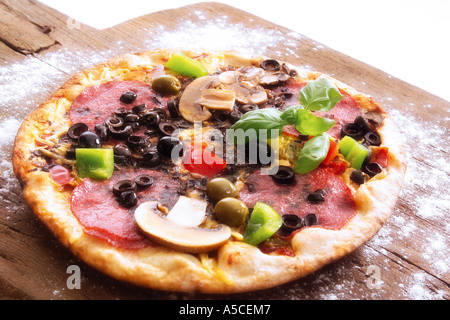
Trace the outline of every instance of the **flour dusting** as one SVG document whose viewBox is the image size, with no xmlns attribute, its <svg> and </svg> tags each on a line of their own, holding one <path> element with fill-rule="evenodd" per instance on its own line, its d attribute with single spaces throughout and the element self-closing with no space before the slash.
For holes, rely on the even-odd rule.
<svg viewBox="0 0 450 320">
<path fill-rule="evenodd" d="M 15 115 L 19 114 L 24 117 L 26 114 L 22 112 L 36 106 L 34 105 L 36 98 L 45 99 L 49 94 L 57 89 L 61 84 L 62 77 L 60 72 L 53 67 L 31 56 L 27 56 L 21 61 L 6 65 L 4 64 L 0 66 L 0 92 L 2 93 L 0 99 L 0 108 L 7 110 L 9 114 Z"/>
<path fill-rule="evenodd" d="M 276 29 L 247 28 L 241 23 L 231 23 L 226 15 L 221 17 L 213 20 L 204 20 L 196 21 L 186 20 L 182 22 L 182 27 L 175 31 L 171 30 L 160 30 L 150 40 L 146 42 L 147 47 L 154 48 L 158 47 L 165 48 L 189 49 L 196 48 L 208 50 L 235 50 L 244 54 L 266 54 L 269 47 L 274 55 L 281 55 L 281 51 L 277 49 L 280 45 L 290 50 L 290 55 L 296 57 L 295 50 L 296 43 L 289 38 L 300 37 L 293 32 L 287 37 L 280 31 Z"/>
<path fill-rule="evenodd" d="M 414 110 L 420 108 L 433 113 L 435 105 L 427 104 L 421 106 L 412 102 L 400 110 L 396 108 L 395 98 L 385 97 L 381 102 L 396 122 L 403 136 L 407 146 L 408 167 L 400 200 L 390 220 L 370 242 L 359 251 L 369 264 L 383 261 L 388 264 L 389 249 L 412 261 L 415 255 L 428 264 L 415 267 L 410 282 L 396 284 L 408 299 L 442 299 L 446 297 L 444 292 L 434 290 L 428 272 L 448 278 L 450 262 L 450 217 L 450 194 L 447 189 L 450 184 L 449 130 L 450 124 L 450 113 L 434 122 L 425 121 L 415 114 Z M 0 201 L 4 201 L 10 213 L 25 209 L 24 202 L 14 204 L 9 201 L 11 190 L 19 190 L 19 185 L 12 171 L 11 155 L 14 138 L 22 120 L 36 107 L 45 100 L 73 74 L 102 61 L 130 51 L 126 41 L 121 39 L 105 50 L 82 49 L 72 50 L 67 48 L 39 53 L 39 59 L 28 55 L 20 62 L 0 65 L 0 107 L 8 111 L 9 117 L 0 119 Z M 159 48 L 221 50 L 235 50 L 245 54 L 264 55 L 269 53 L 277 58 L 298 58 L 297 43 L 302 36 L 296 33 L 258 27 L 248 28 L 241 23 L 232 23 L 226 15 L 211 20 L 205 12 L 197 11 L 190 16 L 180 20 L 175 28 L 170 30 L 162 26 L 153 30 L 145 28 L 138 30 L 136 37 L 140 42 L 131 50 L 135 52 Z M 384 296 L 387 283 L 383 283 L 379 289 L 370 290 L 366 288 L 364 270 L 349 270 L 341 264 L 333 272 L 323 271 L 313 281 L 315 293 L 323 299 L 335 300 L 364 294 L 367 299 L 377 299 Z M 301 299 L 299 293 L 308 291 L 299 282 L 287 289 L 286 299 Z M 427 234 L 421 223 L 428 223 L 440 227 L 441 233 Z M 363 274 L 363 280 L 359 283 L 344 278 L 348 272 Z M 412 243 L 412 248 L 400 249 L 403 243 Z M 318 51 L 323 49 L 322 45 L 316 44 L 313 50 Z M 413 215 L 405 215 L 405 205 Z M 303 68 L 312 69 L 307 64 Z M 370 83 L 362 83 L 369 88 Z"/>
</svg>

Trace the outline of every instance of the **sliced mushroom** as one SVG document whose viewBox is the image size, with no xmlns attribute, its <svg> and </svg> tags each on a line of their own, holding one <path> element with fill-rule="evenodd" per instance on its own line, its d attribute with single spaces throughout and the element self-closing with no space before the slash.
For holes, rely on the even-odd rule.
<svg viewBox="0 0 450 320">
<path fill-rule="evenodd" d="M 229 86 L 236 94 L 236 100 L 243 104 L 255 104 L 259 105 L 267 101 L 268 97 L 263 87 L 259 86 L 252 86 L 247 83 L 239 82 L 241 83 L 235 83 Z"/>
<path fill-rule="evenodd" d="M 208 109 L 221 110 L 232 111 L 234 107 L 236 93 L 232 90 L 218 89 L 204 89 L 201 96 L 196 102 L 197 103 L 208 108 Z"/>
<path fill-rule="evenodd" d="M 226 84 L 232 84 L 240 81 L 244 76 L 243 74 L 237 71 L 226 71 L 219 74 L 218 77 L 221 83 Z"/>
<path fill-rule="evenodd" d="M 231 230 L 228 226 L 221 224 L 214 228 L 187 227 L 176 223 L 162 216 L 159 210 L 157 201 L 149 201 L 140 205 L 135 211 L 135 220 L 142 231 L 152 240 L 160 244 L 176 250 L 192 253 L 208 252 L 217 249 L 227 242 L 231 235 Z M 186 213 L 190 208 L 185 208 Z"/>
<path fill-rule="evenodd" d="M 264 88 L 259 85 L 261 77 L 265 77 L 265 72 L 262 68 L 248 67 L 243 67 L 235 71 L 226 71 L 220 74 L 218 78 L 221 82 L 223 87 L 235 92 L 235 100 L 243 104 L 261 104 L 267 101 L 268 98 Z"/>
<path fill-rule="evenodd" d="M 260 79 L 260 84 L 263 85 L 276 85 L 286 81 L 291 77 L 289 75 L 283 72 L 274 72 L 266 71 L 264 75 Z"/>
<path fill-rule="evenodd" d="M 250 68 L 246 67 L 243 67 L 237 70 L 245 76 L 245 80 L 242 80 L 248 83 L 249 85 L 254 86 L 258 85 L 260 83 L 260 79 L 264 76 L 264 70 L 260 68 L 256 68 L 254 67 Z"/>
<path fill-rule="evenodd" d="M 198 121 L 205 121 L 210 119 L 212 115 L 207 108 L 197 103 L 201 96 L 203 91 L 211 86 L 216 85 L 220 82 L 217 77 L 211 76 L 207 76 L 198 78 L 188 85 L 184 91 L 181 97 L 179 104 L 179 111 L 182 117 L 187 121 L 192 123 Z"/>
</svg>

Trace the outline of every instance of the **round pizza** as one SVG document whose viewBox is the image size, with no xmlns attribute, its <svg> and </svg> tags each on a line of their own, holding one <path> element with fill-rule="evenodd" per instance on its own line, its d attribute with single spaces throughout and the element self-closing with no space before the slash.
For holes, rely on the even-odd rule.
<svg viewBox="0 0 450 320">
<path fill-rule="evenodd" d="M 394 122 L 374 99 L 324 74 L 303 69 L 282 61 L 260 56 L 248 56 L 228 51 L 200 52 L 161 49 L 121 56 L 76 74 L 25 119 L 16 136 L 13 158 L 14 171 L 21 183 L 24 197 L 36 215 L 72 253 L 93 267 L 114 278 L 148 288 L 171 291 L 213 293 L 235 293 L 269 288 L 301 278 L 350 253 L 373 237 L 387 220 L 400 193 L 406 165 L 404 150 Z"/>
</svg>

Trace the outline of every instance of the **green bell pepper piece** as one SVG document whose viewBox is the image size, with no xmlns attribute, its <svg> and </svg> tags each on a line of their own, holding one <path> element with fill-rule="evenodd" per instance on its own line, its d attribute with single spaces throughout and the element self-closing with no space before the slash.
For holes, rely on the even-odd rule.
<svg viewBox="0 0 450 320">
<path fill-rule="evenodd" d="M 180 52 L 172 55 L 172 57 L 166 62 L 165 67 L 171 70 L 180 74 L 188 76 L 197 78 L 208 75 L 209 73 L 205 66 L 200 62 L 191 58 Z"/>
<path fill-rule="evenodd" d="M 100 180 L 108 179 L 113 174 L 114 168 L 114 156 L 113 149 L 99 148 L 76 148 L 76 157 L 78 173 L 81 178 L 90 178 Z"/>
<path fill-rule="evenodd" d="M 340 140 L 338 144 L 339 146 L 340 152 L 344 155 L 345 159 L 349 162 L 352 167 L 359 170 L 361 167 L 365 159 L 369 152 L 367 148 L 349 136 L 346 136 Z"/>
<path fill-rule="evenodd" d="M 270 206 L 266 204 L 261 202 L 257 202 L 254 207 L 246 228 L 244 232 L 244 237 L 243 241 L 247 243 L 252 245 L 256 245 L 269 238 L 280 228 L 282 224 L 282 220 L 279 214 Z"/>
</svg>

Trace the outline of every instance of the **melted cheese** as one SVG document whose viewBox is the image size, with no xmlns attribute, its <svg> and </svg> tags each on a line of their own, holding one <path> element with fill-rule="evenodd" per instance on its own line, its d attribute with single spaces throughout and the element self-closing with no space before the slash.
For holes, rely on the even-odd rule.
<svg viewBox="0 0 450 320">
<path fill-rule="evenodd" d="M 225 284 L 230 285 L 234 284 L 234 280 L 229 273 L 217 267 L 217 259 L 214 259 L 209 256 L 208 253 L 200 253 L 199 255 L 200 261 L 205 270 L 212 274 L 225 283 Z"/>
</svg>

